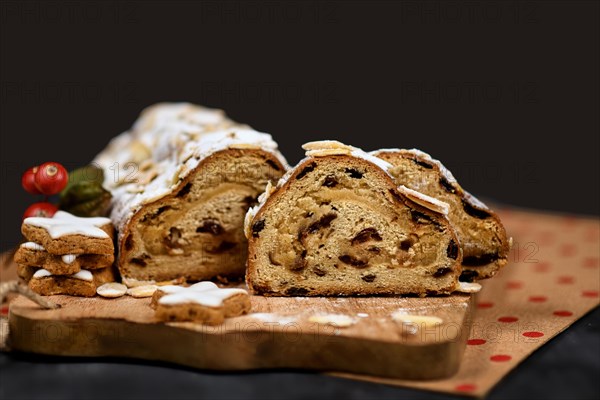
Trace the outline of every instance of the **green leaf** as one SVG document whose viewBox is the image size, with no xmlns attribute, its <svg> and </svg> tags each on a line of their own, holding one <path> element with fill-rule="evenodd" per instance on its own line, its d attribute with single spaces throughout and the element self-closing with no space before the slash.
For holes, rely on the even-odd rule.
<svg viewBox="0 0 600 400">
<path fill-rule="evenodd" d="M 73 186 L 82 182 L 96 182 L 102 185 L 104 178 L 104 170 L 94 165 L 87 165 L 89 166 L 82 167 L 69 172 L 69 179 L 67 184 L 65 188 L 61 191 L 60 196 L 61 198 L 68 193 Z"/>
<path fill-rule="evenodd" d="M 74 170 L 69 175 L 69 181 L 67 185 L 60 195 L 59 208 L 75 215 L 84 217 L 103 216 L 107 214 L 112 196 L 111 193 L 102 187 L 104 176 L 103 169 L 91 165 Z"/>
</svg>

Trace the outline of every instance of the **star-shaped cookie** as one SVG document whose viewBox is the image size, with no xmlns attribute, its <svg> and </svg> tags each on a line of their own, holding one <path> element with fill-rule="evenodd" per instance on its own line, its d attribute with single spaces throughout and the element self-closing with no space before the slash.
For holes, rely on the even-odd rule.
<svg viewBox="0 0 600 400">
<path fill-rule="evenodd" d="M 250 299 L 246 290 L 237 288 L 220 288 L 212 282 L 206 281 L 197 283 L 188 287 L 169 285 L 160 287 L 153 296 L 152 304 L 156 309 L 157 318 L 164 321 L 191 321 L 214 325 L 222 324 L 225 318 L 242 315 L 248 312 L 251 306 Z"/>
</svg>

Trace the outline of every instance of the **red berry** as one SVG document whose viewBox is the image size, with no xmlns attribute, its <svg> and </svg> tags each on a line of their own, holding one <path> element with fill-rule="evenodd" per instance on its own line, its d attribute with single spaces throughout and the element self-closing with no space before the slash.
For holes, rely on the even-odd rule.
<svg viewBox="0 0 600 400">
<path fill-rule="evenodd" d="M 22 179 L 21 183 L 25 191 L 32 194 L 41 194 L 41 193 L 35 184 L 35 174 L 39 168 L 37 166 L 29 169 L 22 175 Z"/>
<path fill-rule="evenodd" d="M 59 193 L 67 185 L 68 179 L 68 174 L 65 168 L 61 164 L 54 162 L 46 162 L 38 167 L 38 169 L 35 175 L 35 185 L 42 194 L 47 195 L 51 195 Z"/>
<path fill-rule="evenodd" d="M 46 217 L 51 218 L 59 209 L 54 205 L 50 203 L 44 202 L 39 202 L 33 204 L 27 208 L 23 216 L 23 219 L 30 217 Z"/>
</svg>

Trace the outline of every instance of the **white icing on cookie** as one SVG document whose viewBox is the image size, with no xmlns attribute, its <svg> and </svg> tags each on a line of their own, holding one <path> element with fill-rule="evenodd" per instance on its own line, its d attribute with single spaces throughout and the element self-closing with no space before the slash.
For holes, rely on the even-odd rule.
<svg viewBox="0 0 600 400">
<path fill-rule="evenodd" d="M 89 270 L 81 269 L 80 271 L 75 274 L 69 276 L 72 278 L 78 279 L 86 281 L 93 281 L 93 275 Z"/>
<path fill-rule="evenodd" d="M 192 289 L 197 291 L 201 291 L 217 289 L 219 288 L 215 283 L 208 281 L 203 281 L 194 284 L 188 287 L 181 286 L 177 285 L 168 285 L 160 286 L 159 290 L 167 294 L 171 294 L 178 293 L 185 290 Z"/>
<path fill-rule="evenodd" d="M 41 245 L 37 243 L 33 242 L 25 242 L 20 245 L 21 248 L 38 251 L 45 251 L 45 248 Z"/>
<path fill-rule="evenodd" d="M 44 269 L 39 269 L 33 274 L 32 278 L 39 279 L 45 277 L 52 276 L 52 275 L 48 270 Z"/>
<path fill-rule="evenodd" d="M 62 255 L 62 261 L 67 264 L 71 264 L 76 260 L 77 256 L 77 255 L 72 254 Z"/>
<path fill-rule="evenodd" d="M 74 274 L 70 275 L 66 275 L 66 277 L 71 278 L 87 281 L 93 281 L 93 274 L 88 270 L 83 269 L 78 272 Z M 55 276 L 45 269 L 39 269 L 34 273 L 33 278 L 38 279 L 46 277 Z"/>
<path fill-rule="evenodd" d="M 234 288 L 220 288 L 214 283 L 206 281 L 207 282 L 200 282 L 189 287 L 185 287 L 172 285 L 161 286 L 159 289 L 167 294 L 161 297 L 158 302 L 164 305 L 176 305 L 190 303 L 194 303 L 209 307 L 218 307 L 222 306 L 225 299 L 238 294 L 247 294 L 246 290 Z"/>
<path fill-rule="evenodd" d="M 63 211 L 57 211 L 52 218 L 36 217 L 30 217 L 25 219 L 23 223 L 33 226 L 44 228 L 53 239 L 59 238 L 63 236 L 72 235 L 82 235 L 97 238 L 109 238 L 108 234 L 100 228 L 111 223 L 111 219 L 100 217 L 88 218 L 78 217 Z"/>
</svg>

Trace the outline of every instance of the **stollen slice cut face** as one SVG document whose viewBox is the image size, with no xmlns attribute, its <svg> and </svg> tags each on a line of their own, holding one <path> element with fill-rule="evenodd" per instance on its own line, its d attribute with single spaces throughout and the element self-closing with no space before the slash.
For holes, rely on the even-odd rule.
<svg viewBox="0 0 600 400">
<path fill-rule="evenodd" d="M 273 190 L 261 197 L 261 203 L 250 210 L 246 217 L 246 233 L 249 245 L 246 281 L 252 293 L 273 296 L 314 296 L 416 294 L 420 296 L 451 293 L 457 286 L 461 270 L 462 252 L 456 235 L 443 211 L 446 206 L 440 201 L 398 188 L 386 169 L 393 167 L 380 159 L 373 163 L 373 157 L 358 149 L 349 146 L 333 154 L 331 145 L 329 141 L 323 152 L 313 143 L 306 147 L 308 156 L 282 178 Z"/>
<path fill-rule="evenodd" d="M 384 149 L 370 153 L 394 165 L 389 171 L 397 184 L 420 192 L 435 198 L 449 205 L 448 218 L 455 229 L 463 249 L 463 270 L 461 280 L 469 282 L 492 277 L 507 263 L 510 241 L 498 216 L 483 203 L 463 189 L 450 172 L 443 164 L 429 155 L 417 149 L 408 150 L 398 149 Z"/>
</svg>

